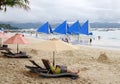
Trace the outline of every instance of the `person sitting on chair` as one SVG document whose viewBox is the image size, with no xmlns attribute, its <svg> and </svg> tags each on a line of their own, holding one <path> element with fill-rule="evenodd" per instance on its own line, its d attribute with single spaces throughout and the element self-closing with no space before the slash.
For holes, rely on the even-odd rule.
<svg viewBox="0 0 120 84">
<path fill-rule="evenodd" d="M 79 72 L 79 70 L 77 71 L 68 70 L 67 67 L 68 66 L 65 66 L 61 65 L 63 66 L 60 65 L 52 66 L 49 60 L 45 59 L 42 60 L 45 60 L 49 63 L 50 69 L 51 70 L 53 74 L 58 74 L 67 72 L 70 73 L 78 74 Z"/>
</svg>

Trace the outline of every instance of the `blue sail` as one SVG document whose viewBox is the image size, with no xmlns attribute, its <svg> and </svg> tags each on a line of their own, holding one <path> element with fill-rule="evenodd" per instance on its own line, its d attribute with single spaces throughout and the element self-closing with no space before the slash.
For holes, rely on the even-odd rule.
<svg viewBox="0 0 120 84">
<path fill-rule="evenodd" d="M 79 21 L 76 21 L 75 23 L 70 26 L 68 31 L 72 34 L 79 34 L 81 32 L 79 32 L 81 27 Z"/>
<path fill-rule="evenodd" d="M 46 33 L 46 34 L 53 33 L 52 29 L 48 22 L 46 22 L 46 23 L 42 25 L 42 26 L 37 29 L 37 32 Z"/>
<path fill-rule="evenodd" d="M 93 33 L 91 32 L 87 35 L 93 35 Z"/>
<path fill-rule="evenodd" d="M 68 33 L 68 29 L 69 27 L 67 23 L 67 21 L 65 21 L 57 27 L 55 29 L 53 32 L 54 32 L 62 34 L 67 34 Z"/>
<path fill-rule="evenodd" d="M 88 20 L 81 26 L 80 31 L 81 34 L 89 35 L 89 27 Z"/>
</svg>

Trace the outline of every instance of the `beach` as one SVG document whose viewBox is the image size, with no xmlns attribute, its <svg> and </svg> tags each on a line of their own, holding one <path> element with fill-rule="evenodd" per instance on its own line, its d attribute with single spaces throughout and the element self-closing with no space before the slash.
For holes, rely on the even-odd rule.
<svg viewBox="0 0 120 84">
<path fill-rule="evenodd" d="M 0 84 L 120 84 L 120 18 L 119 20 L 120 14 L 120 0 L 101 0 L 97 1 L 93 0 L 53 0 L 55 1 L 47 0 L 0 0 Z"/>
<path fill-rule="evenodd" d="M 32 56 L 32 58 L 24 59 L 26 58 L 8 58 L 4 56 L 3 57 L 1 52 L 0 57 L 0 84 L 120 84 L 120 50 L 118 49 L 101 48 L 92 46 L 80 45 L 74 45 L 79 49 L 71 51 L 66 51 L 56 52 L 55 58 L 56 62 L 56 64 L 66 65 L 68 68 L 69 69 L 78 70 L 78 69 L 80 70 L 79 74 L 79 78 L 75 80 L 68 78 L 44 78 L 35 73 L 31 73 L 26 67 L 25 69 L 25 65 L 27 65 L 34 66 L 28 61 L 31 59 L 33 60 L 41 66 L 45 66 L 42 63 L 41 59 L 43 58 L 47 58 L 48 59 L 52 62 L 53 56 L 52 57 L 52 52 L 47 52 L 39 50 L 36 50 L 33 46 L 33 49 L 31 45 L 41 41 L 40 39 L 28 37 L 27 38 L 31 43 L 32 44 L 24 45 L 20 44 L 19 46 L 19 50 L 26 51 L 27 53 L 28 54 Z M 16 52 L 16 45 L 14 44 L 9 44 L 11 45 L 7 45 L 12 49 L 12 51 Z"/>
</svg>

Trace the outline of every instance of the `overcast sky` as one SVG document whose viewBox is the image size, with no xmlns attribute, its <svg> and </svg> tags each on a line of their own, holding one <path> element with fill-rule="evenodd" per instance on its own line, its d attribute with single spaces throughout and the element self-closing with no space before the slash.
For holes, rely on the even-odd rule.
<svg viewBox="0 0 120 84">
<path fill-rule="evenodd" d="M 24 10 L 19 8 L 8 8 L 6 13 L 0 11 L 0 21 L 8 22 L 6 21 L 15 22 L 23 22 L 21 23 L 30 22 L 47 22 L 45 21 L 54 22 L 58 22 L 66 20 L 69 22 L 73 22 L 77 20 L 79 20 L 81 22 L 86 22 L 84 21 L 89 20 L 91 22 L 120 22 L 120 0 L 29 0 L 30 2 L 30 6 L 31 10 L 27 11 Z"/>
</svg>

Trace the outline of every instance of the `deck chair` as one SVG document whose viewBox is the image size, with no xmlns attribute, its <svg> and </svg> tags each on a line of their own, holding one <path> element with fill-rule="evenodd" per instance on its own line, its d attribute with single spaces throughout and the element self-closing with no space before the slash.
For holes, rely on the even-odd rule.
<svg viewBox="0 0 120 84">
<path fill-rule="evenodd" d="M 58 74 L 53 74 L 50 68 L 49 60 L 43 59 L 42 60 L 42 61 L 44 65 L 48 71 L 47 73 L 40 72 L 36 71 L 34 71 L 40 75 L 40 76 L 48 78 L 52 78 L 65 77 L 69 77 L 73 79 L 75 79 L 79 77 L 77 74 L 66 72 Z"/>
<path fill-rule="evenodd" d="M 5 52 L 0 52 L 5 55 L 6 54 L 15 54 L 9 49 L 5 49 Z"/>
<path fill-rule="evenodd" d="M 17 53 L 14 53 L 9 50 L 5 50 L 8 52 L 0 52 L 4 54 L 4 56 L 11 58 L 31 58 L 31 56 L 27 55 L 26 52 L 19 51 L 21 52 Z"/>
<path fill-rule="evenodd" d="M 30 70 L 30 72 L 31 72 L 35 73 L 36 71 L 39 72 L 47 73 L 48 72 L 47 69 L 44 68 L 40 66 L 33 60 L 28 60 L 35 66 L 31 66 L 25 65 L 26 68 Z"/>
<path fill-rule="evenodd" d="M 10 48 L 8 48 L 8 45 L 2 45 L 0 48 L 0 50 L 10 50 Z"/>
<path fill-rule="evenodd" d="M 47 73 L 49 73 L 53 74 L 53 73 L 50 68 L 49 60 L 45 59 L 42 59 L 42 61 L 45 67 L 48 71 Z"/>
</svg>

